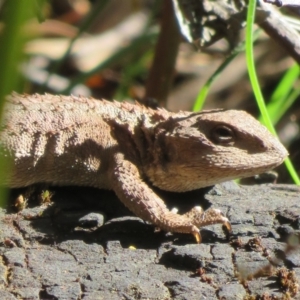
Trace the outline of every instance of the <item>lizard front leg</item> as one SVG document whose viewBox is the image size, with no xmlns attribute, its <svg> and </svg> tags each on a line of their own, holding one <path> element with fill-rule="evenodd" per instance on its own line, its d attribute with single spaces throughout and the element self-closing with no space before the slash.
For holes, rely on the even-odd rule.
<svg viewBox="0 0 300 300">
<path fill-rule="evenodd" d="M 197 242 L 201 242 L 201 237 L 198 228 L 191 222 L 191 218 L 179 215 L 168 210 L 164 203 L 149 187 L 141 178 L 138 168 L 131 162 L 125 159 L 122 154 L 117 154 L 114 158 L 115 166 L 112 171 L 111 178 L 112 187 L 118 197 L 123 203 L 127 207 L 137 216 L 146 221 L 148 221 L 155 225 L 161 229 L 167 231 L 192 234 L 195 236 Z"/>
</svg>

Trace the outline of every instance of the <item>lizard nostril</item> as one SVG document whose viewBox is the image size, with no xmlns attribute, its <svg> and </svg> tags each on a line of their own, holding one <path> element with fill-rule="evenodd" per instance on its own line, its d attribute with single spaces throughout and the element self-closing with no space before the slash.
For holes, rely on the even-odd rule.
<svg viewBox="0 0 300 300">
<path fill-rule="evenodd" d="M 262 150 L 266 150 L 268 147 L 262 140 L 259 145 L 261 149 Z"/>
<path fill-rule="evenodd" d="M 215 142 L 222 144 L 229 144 L 233 142 L 234 140 L 234 134 L 233 130 L 229 127 L 224 125 L 219 125 L 213 129 L 212 135 Z"/>
</svg>

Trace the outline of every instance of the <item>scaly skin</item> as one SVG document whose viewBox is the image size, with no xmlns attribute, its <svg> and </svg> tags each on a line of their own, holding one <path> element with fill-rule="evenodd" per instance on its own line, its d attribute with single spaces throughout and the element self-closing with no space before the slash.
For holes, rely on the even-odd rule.
<svg viewBox="0 0 300 300">
<path fill-rule="evenodd" d="M 164 190 L 182 192 L 196 189 L 239 177 L 246 177 L 270 170 L 281 163 L 287 155 L 287 151 L 277 139 L 264 127 L 246 112 L 233 110 L 215 110 L 196 113 L 186 112 L 172 113 L 165 110 L 152 110 L 137 104 L 122 103 L 68 96 L 36 95 L 29 96 L 13 94 L 8 99 L 1 128 L 0 138 L 2 150 L 1 155 L 10 158 L 13 162 L 10 175 L 5 184 L 13 188 L 22 187 L 41 182 L 57 185 L 69 185 L 88 186 L 114 190 L 121 201 L 136 215 L 166 231 L 189 233 L 193 234 L 199 243 L 201 238 L 198 227 L 216 223 L 223 223 L 230 229 L 229 221 L 217 210 L 211 209 L 204 213 L 201 209 L 195 208 L 185 215 L 179 215 L 169 211 L 164 203 L 149 186 L 147 181 Z"/>
</svg>

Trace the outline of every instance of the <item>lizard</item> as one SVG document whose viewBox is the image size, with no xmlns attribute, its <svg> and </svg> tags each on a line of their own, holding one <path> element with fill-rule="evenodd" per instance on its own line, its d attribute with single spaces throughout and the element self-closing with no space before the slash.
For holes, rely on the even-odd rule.
<svg viewBox="0 0 300 300">
<path fill-rule="evenodd" d="M 40 182 L 55 185 L 87 186 L 113 190 L 124 205 L 128 207 L 135 215 L 165 231 L 193 234 L 197 242 L 202 241 L 199 228 L 211 224 L 221 223 L 231 230 L 230 221 L 217 209 L 210 208 L 204 212 L 198 205 L 182 216 L 169 210 L 163 200 L 153 190 L 152 185 L 166 191 L 179 192 L 190 191 L 232 179 L 246 177 L 267 171 L 281 164 L 288 153 L 280 141 L 253 117 L 245 111 L 218 109 L 198 112 L 170 112 L 164 109 L 153 110 L 142 105 L 81 97 L 44 94 L 24 95 L 14 93 L 7 97 L 0 129 L 0 155 L 12 162 L 4 172 L 9 174 L 2 184 L 12 188 L 25 187 Z"/>
</svg>

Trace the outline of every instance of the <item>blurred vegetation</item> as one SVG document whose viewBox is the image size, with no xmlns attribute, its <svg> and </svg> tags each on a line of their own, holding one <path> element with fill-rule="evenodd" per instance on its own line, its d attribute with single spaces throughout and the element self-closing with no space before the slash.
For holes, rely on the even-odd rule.
<svg viewBox="0 0 300 300">
<path fill-rule="evenodd" d="M 22 28 L 33 15 L 34 1 L 32 0 L 18 2 L 14 1 L 8 1 L 0 3 L 1 5 L 1 16 L 2 22 L 0 40 L 0 64 L 1 68 L 0 75 L 0 117 L 1 117 L 3 110 L 5 96 L 13 91 L 23 91 L 23 82 L 24 82 L 19 70 L 20 64 L 23 59 L 23 49 L 26 39 L 26 35 Z M 3 176 L 7 176 L 1 170 L 6 170 L 9 163 L 8 159 L 0 159 L 0 182 L 3 182 Z M 0 207 L 3 200 L 6 199 L 7 189 L 0 185 Z"/>
<path fill-rule="evenodd" d="M 202 47 L 200 51 L 191 43 L 187 43 L 185 38 L 179 34 L 179 28 L 174 16 L 171 0 L 128 0 L 120 1 L 56 0 L 50 1 L 28 0 L 24 1 L 10 0 L 1 0 L 0 5 L 1 30 L 0 57 L 1 62 L 0 83 L 1 100 L 12 91 L 31 93 L 73 94 L 99 98 L 116 99 L 120 101 L 134 99 L 151 106 L 161 105 L 171 110 L 188 110 L 211 109 L 219 107 L 246 110 L 259 118 L 260 113 L 254 100 L 254 94 L 249 80 L 245 54 L 245 28 L 233 28 L 234 34 L 226 34 Z M 300 168 L 300 146 L 299 122 L 300 116 L 299 95 L 299 68 L 291 54 L 281 47 L 281 45 L 255 26 L 254 56 L 257 75 L 270 117 L 279 137 L 289 150 L 291 159 L 299 175 Z M 281 166 L 279 182 L 292 182 L 290 177 Z M 299 11 L 286 9 L 284 13 L 293 17 L 296 23 L 299 18 Z M 230 30 L 230 26 L 220 31 Z"/>
</svg>

